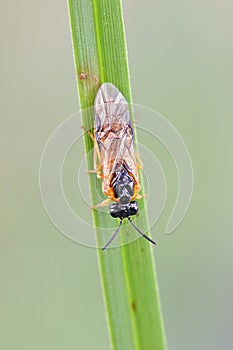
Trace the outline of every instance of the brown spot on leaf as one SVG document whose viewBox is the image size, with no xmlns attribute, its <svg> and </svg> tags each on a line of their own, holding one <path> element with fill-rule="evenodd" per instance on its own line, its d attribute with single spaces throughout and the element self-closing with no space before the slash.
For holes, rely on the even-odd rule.
<svg viewBox="0 0 233 350">
<path fill-rule="evenodd" d="M 134 312 L 136 312 L 136 304 L 133 300 L 131 303 L 131 307 Z"/>
<path fill-rule="evenodd" d="M 88 79 L 89 75 L 89 74 L 84 72 L 80 72 L 78 77 L 79 77 L 80 80 L 84 80 Z"/>
<path fill-rule="evenodd" d="M 78 75 L 78 79 L 82 81 L 87 81 L 91 82 L 92 81 L 97 85 L 99 85 L 99 79 L 97 75 L 89 73 L 88 71 L 81 71 Z"/>
</svg>

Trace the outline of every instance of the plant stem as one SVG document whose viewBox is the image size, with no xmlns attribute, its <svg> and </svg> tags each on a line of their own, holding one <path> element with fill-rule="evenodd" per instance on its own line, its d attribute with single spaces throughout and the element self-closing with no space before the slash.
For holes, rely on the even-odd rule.
<svg viewBox="0 0 233 350">
<path fill-rule="evenodd" d="M 99 263 L 112 349 L 123 350 L 166 350 L 165 341 L 153 257 L 150 243 L 141 237 L 132 243 L 127 244 L 127 234 L 138 235 L 129 225 L 123 225 L 120 234 L 122 247 L 113 249 L 109 248 L 103 252 L 98 249 Z M 88 129 L 93 129 L 94 122 L 93 115 L 93 106 L 95 95 L 101 83 L 110 82 L 117 86 L 130 104 L 131 102 L 131 95 L 126 47 L 121 2 L 120 0 L 69 0 L 70 19 L 79 95 L 82 112 L 82 123 Z M 93 214 L 96 231 L 98 248 L 106 243 L 101 235 L 101 227 L 113 227 L 113 218 L 98 211 L 94 211 Z M 143 198 L 139 202 L 140 214 L 136 221 L 138 226 L 148 234 L 149 228 L 146 213 L 146 206 Z M 89 179 L 93 205 L 97 203 L 96 186 L 92 173 Z M 86 154 L 93 148 L 93 140 L 85 133 L 84 138 Z M 88 157 L 88 168 L 93 170 L 93 161 Z M 101 191 L 101 184 L 99 180 L 98 191 Z"/>
</svg>

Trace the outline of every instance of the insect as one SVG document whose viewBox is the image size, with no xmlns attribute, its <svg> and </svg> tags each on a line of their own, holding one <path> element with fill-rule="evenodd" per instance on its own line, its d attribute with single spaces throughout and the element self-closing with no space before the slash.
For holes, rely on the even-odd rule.
<svg viewBox="0 0 233 350">
<path fill-rule="evenodd" d="M 113 235 L 101 250 L 105 250 L 118 234 L 122 225 L 123 220 L 127 218 L 129 222 L 139 234 L 152 243 L 157 244 L 133 224 L 131 217 L 138 213 L 138 205 L 136 200 L 143 197 L 139 195 L 140 187 L 138 170 L 142 166 L 138 164 L 134 144 L 134 133 L 130 117 L 129 106 L 125 98 L 116 86 L 110 83 L 103 83 L 100 87 L 96 95 L 94 106 L 95 121 L 94 122 L 94 136 L 92 135 L 94 142 L 94 155 L 95 171 L 97 175 L 102 181 L 102 190 L 107 199 L 93 208 L 104 206 L 113 201 L 109 208 L 110 214 L 113 218 L 119 218 L 120 222 L 118 227 Z"/>
</svg>

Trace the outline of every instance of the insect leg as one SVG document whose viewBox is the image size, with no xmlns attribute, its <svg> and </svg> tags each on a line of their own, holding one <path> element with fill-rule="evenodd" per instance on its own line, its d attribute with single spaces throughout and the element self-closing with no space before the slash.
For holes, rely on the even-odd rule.
<svg viewBox="0 0 233 350">
<path fill-rule="evenodd" d="M 142 169 L 143 168 L 143 164 L 138 151 L 136 149 L 135 151 L 136 158 L 137 162 L 137 165 L 138 169 Z"/>
<path fill-rule="evenodd" d="M 95 168 L 97 172 L 99 175 L 102 166 L 101 164 L 99 150 L 98 145 L 96 140 L 95 138 L 94 145 L 94 157 L 93 161 L 94 165 L 94 170 Z"/>
<path fill-rule="evenodd" d="M 134 199 L 136 199 L 139 200 L 137 199 L 147 198 L 147 194 L 142 194 L 144 195 L 137 194 L 136 198 Z"/>
<path fill-rule="evenodd" d="M 97 176 L 99 179 L 103 179 L 103 175 L 101 171 L 101 164 L 100 164 L 98 165 L 97 165 L 95 170 L 86 170 L 85 173 L 88 174 L 97 174 Z"/>
<path fill-rule="evenodd" d="M 98 174 L 98 177 L 101 178 L 102 178 L 101 169 L 102 166 L 101 166 L 99 150 L 97 141 L 95 136 L 91 131 L 87 129 L 83 126 L 82 127 L 87 133 L 93 141 L 94 143 L 94 157 L 93 161 L 94 165 L 94 170 L 87 170 L 87 173 L 94 173 Z"/>
<path fill-rule="evenodd" d="M 92 207 L 91 208 L 91 209 L 95 209 L 99 207 L 103 207 L 108 205 L 111 201 L 111 198 L 108 198 L 106 199 L 100 203 Z"/>
<path fill-rule="evenodd" d="M 93 133 L 84 126 L 82 125 L 81 127 L 84 131 L 85 129 L 85 131 L 90 137 L 93 141 L 94 143 L 95 141 L 95 137 Z"/>
</svg>

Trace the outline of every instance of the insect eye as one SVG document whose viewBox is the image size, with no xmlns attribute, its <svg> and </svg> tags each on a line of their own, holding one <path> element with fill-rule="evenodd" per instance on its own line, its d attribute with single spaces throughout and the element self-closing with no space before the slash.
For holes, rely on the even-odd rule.
<svg viewBox="0 0 233 350">
<path fill-rule="evenodd" d="M 138 210 L 138 205 L 136 201 L 132 201 L 134 202 L 130 202 L 129 215 L 132 216 L 137 214 Z"/>
<path fill-rule="evenodd" d="M 113 203 L 115 204 L 111 204 L 109 208 L 110 214 L 112 217 L 116 218 L 120 217 L 120 211 L 121 211 L 118 205 L 119 204 Z"/>
</svg>

